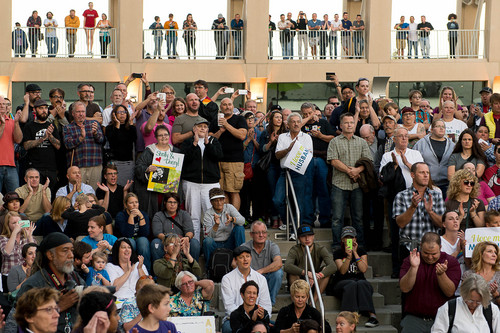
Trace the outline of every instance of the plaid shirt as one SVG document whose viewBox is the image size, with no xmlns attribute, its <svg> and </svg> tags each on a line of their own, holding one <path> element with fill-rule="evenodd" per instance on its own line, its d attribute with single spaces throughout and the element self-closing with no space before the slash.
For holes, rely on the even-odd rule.
<svg viewBox="0 0 500 333">
<path fill-rule="evenodd" d="M 81 129 L 73 122 L 63 128 L 63 133 L 64 143 L 67 149 L 67 160 L 68 166 L 70 166 L 73 152 L 74 152 L 73 161 L 73 165 L 80 167 L 92 167 L 102 165 L 102 144 L 104 141 L 104 137 L 100 124 L 97 128 L 97 132 L 94 136 L 92 132 L 92 124 L 94 121 L 85 120 L 84 122 L 86 135 L 84 140 L 80 142 Z"/>
<path fill-rule="evenodd" d="M 408 239 L 420 241 L 421 237 L 427 232 L 439 232 L 439 228 L 433 224 L 429 215 L 425 209 L 424 200 L 422 200 L 418 205 L 409 224 L 399 230 L 401 239 Z M 398 216 L 406 212 L 411 206 L 413 194 L 418 191 L 412 185 L 407 189 L 398 193 L 394 199 L 393 208 L 393 216 L 394 220 Z M 433 210 L 436 214 L 440 215 L 444 214 L 445 210 L 444 202 L 440 191 L 430 189 L 426 188 L 424 196 L 428 200 L 430 194 L 432 196 L 433 206 Z"/>
<path fill-rule="evenodd" d="M 490 211 L 495 210 L 499 211 L 500 209 L 500 196 L 497 196 L 489 202 L 487 210 Z"/>
<path fill-rule="evenodd" d="M 332 160 L 339 160 L 347 166 L 354 167 L 356 162 L 361 158 L 367 158 L 373 162 L 373 159 L 367 142 L 354 134 L 349 141 L 342 133 L 340 135 L 331 140 L 328 146 L 327 157 L 328 163 Z M 351 182 L 351 178 L 345 173 L 333 168 L 332 184 L 337 187 L 343 190 L 347 190 L 351 191 L 359 187 L 358 183 Z"/>
<path fill-rule="evenodd" d="M 24 245 L 28 243 L 28 239 L 22 236 L 19 242 L 16 239 L 13 250 L 10 254 L 5 253 L 5 248 L 9 239 L 8 237 L 4 236 L 0 236 L 0 247 L 2 256 L 2 260 L 1 273 L 4 275 L 8 275 L 12 268 L 12 267 L 23 264 L 24 260 L 22 256 L 22 249 Z"/>
</svg>

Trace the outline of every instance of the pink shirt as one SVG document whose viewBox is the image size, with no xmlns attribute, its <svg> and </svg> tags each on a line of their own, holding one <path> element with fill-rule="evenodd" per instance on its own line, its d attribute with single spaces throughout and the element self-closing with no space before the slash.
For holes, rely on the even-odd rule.
<svg viewBox="0 0 500 333">
<path fill-rule="evenodd" d="M 154 143 L 157 143 L 154 133 L 158 124 L 155 124 L 155 125 L 152 131 L 148 134 L 146 134 L 144 129 L 147 122 L 145 122 L 141 127 L 141 132 L 143 136 L 145 147 Z M 172 145 L 172 135 L 171 137 L 172 130 L 172 126 L 165 122 L 163 122 L 163 126 L 164 124 L 170 132 L 169 140 L 169 144 Z"/>
<path fill-rule="evenodd" d="M 480 181 L 480 192 L 478 196 L 478 199 L 482 200 L 485 206 L 489 205 L 488 204 L 487 198 L 490 198 L 495 197 L 495 194 L 485 181 Z"/>
</svg>

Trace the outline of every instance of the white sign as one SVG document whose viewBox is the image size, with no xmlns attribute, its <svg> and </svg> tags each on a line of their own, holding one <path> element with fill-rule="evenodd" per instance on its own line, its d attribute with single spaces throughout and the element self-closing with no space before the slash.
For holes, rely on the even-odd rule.
<svg viewBox="0 0 500 333">
<path fill-rule="evenodd" d="M 178 333 L 194 333 L 192 332 L 201 333 L 216 333 L 215 326 L 215 320 L 214 316 L 190 316 L 186 317 L 168 317 L 167 320 L 175 324 Z"/>
<path fill-rule="evenodd" d="M 482 228 L 469 228 L 465 230 L 466 249 L 465 253 L 465 257 L 469 258 L 473 256 L 472 255 L 475 245 L 481 242 L 488 241 L 492 242 L 500 246 L 500 227 L 486 227 Z"/>
<path fill-rule="evenodd" d="M 286 167 L 300 174 L 304 175 L 308 166 L 312 159 L 313 153 L 307 149 L 297 140 L 288 154 L 285 161 L 285 167 Z"/>
</svg>

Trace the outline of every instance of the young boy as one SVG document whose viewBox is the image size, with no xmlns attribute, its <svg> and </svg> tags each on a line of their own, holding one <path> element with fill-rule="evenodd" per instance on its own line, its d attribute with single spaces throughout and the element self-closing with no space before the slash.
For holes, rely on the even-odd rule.
<svg viewBox="0 0 500 333">
<path fill-rule="evenodd" d="M 399 108 L 397 104 L 393 102 L 389 102 L 384 106 L 384 110 L 387 115 L 390 115 L 394 117 L 398 123 L 400 123 L 400 119 L 401 117 L 399 113 Z"/>
<path fill-rule="evenodd" d="M 83 280 L 86 280 L 87 274 L 83 269 L 84 266 L 85 268 L 90 264 L 92 256 L 91 253 L 93 248 L 88 244 L 77 240 L 74 244 L 74 266 L 75 272 L 77 272 Z"/>
<path fill-rule="evenodd" d="M 123 304 L 120 313 L 120 318 L 119 322 L 120 326 L 123 326 L 124 330 L 128 332 L 138 323 L 142 320 L 142 317 L 139 310 L 137 306 L 136 297 L 128 298 Z M 138 291 L 142 289 L 146 285 L 151 284 L 155 284 L 154 280 L 150 277 L 146 278 L 142 278 L 137 281 L 135 288 L 137 296 Z"/>
<path fill-rule="evenodd" d="M 137 292 L 136 300 L 140 313 L 143 317 L 142 321 L 134 326 L 139 333 L 159 332 L 162 333 L 177 333 L 176 327 L 173 323 L 166 321 L 170 311 L 170 302 L 169 289 L 160 285 L 147 285 Z"/>
<path fill-rule="evenodd" d="M 490 210 L 492 211 L 487 211 L 484 216 L 485 223 L 486 227 L 500 227 L 500 212 L 496 210 Z"/>
<path fill-rule="evenodd" d="M 82 264 L 82 269 L 87 275 L 86 282 L 87 286 L 95 285 L 99 285 L 110 286 L 110 280 L 109 276 L 107 272 L 104 268 L 107 262 L 107 255 L 101 251 L 96 251 L 92 256 L 92 266 L 88 267 Z"/>
</svg>

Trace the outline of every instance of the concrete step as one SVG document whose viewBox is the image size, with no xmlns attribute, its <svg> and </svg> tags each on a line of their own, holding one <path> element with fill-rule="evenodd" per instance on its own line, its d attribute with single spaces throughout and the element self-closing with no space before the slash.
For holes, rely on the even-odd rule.
<svg viewBox="0 0 500 333">
<path fill-rule="evenodd" d="M 400 319 L 395 325 L 395 321 L 401 316 L 401 306 L 386 306 L 381 308 L 376 308 L 376 312 L 377 318 L 381 326 L 382 325 L 390 325 L 398 327 Z M 342 311 L 339 310 L 332 311 L 325 311 L 325 317 L 332 326 L 334 326 L 337 315 Z M 369 318 L 361 315 L 358 326 L 363 326 Z"/>
<path fill-rule="evenodd" d="M 392 263 L 391 254 L 381 251 L 373 252 L 369 251 L 368 254 L 368 262 L 371 267 L 373 267 L 373 272 L 374 276 L 390 276 L 392 273 Z"/>
<path fill-rule="evenodd" d="M 331 242 L 332 236 L 331 229 L 329 228 L 314 228 L 315 234 L 315 240 L 330 240 Z M 284 239 L 276 235 L 280 235 L 286 234 L 286 231 L 282 231 L 278 229 L 276 229 L 268 228 L 268 237 L 271 241 L 275 241 L 279 238 L 280 239 Z M 245 236 L 246 240 L 252 239 L 251 238 L 250 233 L 250 229 L 246 229 L 245 232 Z M 295 244 L 295 241 L 291 241 L 291 242 Z M 293 229 L 290 230 L 293 232 Z"/>
<path fill-rule="evenodd" d="M 399 286 L 399 279 L 392 279 L 386 275 L 382 277 L 368 278 L 366 279 L 370 282 L 374 289 L 374 292 L 380 293 L 380 294 L 384 295 L 386 305 L 397 305 L 401 304 L 401 292 Z"/>
</svg>

